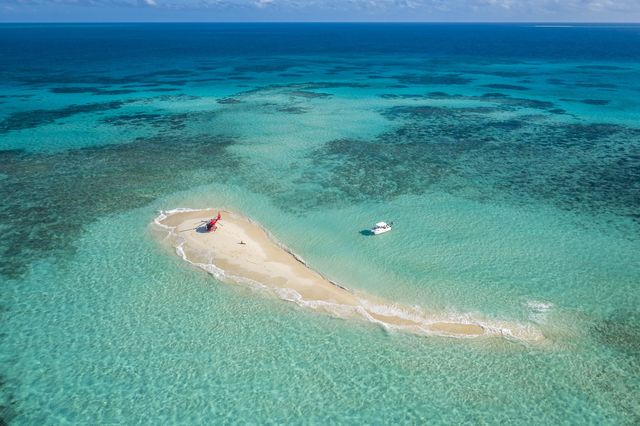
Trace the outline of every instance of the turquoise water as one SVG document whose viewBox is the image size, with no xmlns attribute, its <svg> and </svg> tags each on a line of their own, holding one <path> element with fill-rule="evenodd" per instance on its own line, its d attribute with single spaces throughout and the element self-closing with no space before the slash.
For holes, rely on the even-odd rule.
<svg viewBox="0 0 640 426">
<path fill-rule="evenodd" d="M 512 26 L 235 26 L 0 27 L 0 87 L 0 230 L 3 329 L 0 341 L 2 418 L 12 424 L 95 423 L 393 423 L 635 424 L 640 420 L 640 255 L 639 220 L 640 196 L 640 51 L 633 47 L 640 33 L 636 26 L 566 30 Z M 464 314 L 534 325 L 548 336 L 544 346 L 506 340 L 423 337 L 385 331 L 375 325 L 321 315 L 245 288 L 225 285 L 185 263 L 160 243 L 151 223 L 161 209 L 213 207 L 237 210 L 256 220 L 318 270 L 349 288 L 430 311 Z M 359 232 L 379 220 L 393 220 L 395 231 L 372 239 Z"/>
</svg>

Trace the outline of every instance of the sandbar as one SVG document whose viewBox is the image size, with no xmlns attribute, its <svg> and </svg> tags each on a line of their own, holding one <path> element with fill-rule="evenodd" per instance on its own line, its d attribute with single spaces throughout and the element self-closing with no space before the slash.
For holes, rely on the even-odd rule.
<svg viewBox="0 0 640 426">
<path fill-rule="evenodd" d="M 270 233 L 257 223 L 235 212 L 213 209 L 198 210 L 176 209 L 162 212 L 153 222 L 167 232 L 170 242 L 183 259 L 215 276 L 220 281 L 257 287 L 268 290 L 281 299 L 338 317 L 362 319 L 381 325 L 387 329 L 401 330 L 419 334 L 473 338 L 499 336 L 532 342 L 545 339 L 542 333 L 533 325 L 476 318 L 468 314 L 426 313 L 415 307 L 404 306 L 359 292 L 355 292 L 342 285 L 332 281 L 310 267 L 298 256 L 277 241 Z M 206 232 L 205 223 L 219 212 L 223 215 L 214 232 Z"/>
</svg>

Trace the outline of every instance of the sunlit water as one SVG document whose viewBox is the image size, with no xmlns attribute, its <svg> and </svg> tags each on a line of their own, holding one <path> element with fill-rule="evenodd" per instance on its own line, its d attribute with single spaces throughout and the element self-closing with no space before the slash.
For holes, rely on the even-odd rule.
<svg viewBox="0 0 640 426">
<path fill-rule="evenodd" d="M 350 423 L 555 423 L 632 424 L 640 421 L 640 316 L 638 312 L 640 269 L 640 28 L 632 26 L 617 28 L 537 28 L 525 26 L 367 25 L 136 25 L 80 27 L 0 26 L 0 230 L 3 329 L 0 344 L 3 419 L 16 424 L 273 422 Z M 544 331 L 548 342 L 537 346 L 497 339 L 428 338 L 389 332 L 368 323 L 333 319 L 248 289 L 225 285 L 189 266 L 162 245 L 150 224 L 162 209 L 214 207 L 240 211 L 261 224 L 320 272 L 352 289 L 427 310 L 532 324 Z M 378 220 L 394 221 L 393 232 L 373 238 L 360 233 Z"/>
</svg>

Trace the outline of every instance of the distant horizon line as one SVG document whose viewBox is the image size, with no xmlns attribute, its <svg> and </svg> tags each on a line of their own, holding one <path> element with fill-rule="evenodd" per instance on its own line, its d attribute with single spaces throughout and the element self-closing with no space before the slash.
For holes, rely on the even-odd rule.
<svg viewBox="0 0 640 426">
<path fill-rule="evenodd" d="M 537 25 L 560 26 L 587 25 L 640 25 L 640 21 L 636 22 L 620 21 L 297 21 L 293 20 L 273 21 L 192 21 L 121 21 L 116 20 L 112 21 L 0 21 L 0 25 L 27 24 L 58 24 L 62 25 L 75 24 L 96 24 L 100 25 L 109 24 L 458 24 L 462 25 L 469 24 L 516 24 Z"/>
</svg>

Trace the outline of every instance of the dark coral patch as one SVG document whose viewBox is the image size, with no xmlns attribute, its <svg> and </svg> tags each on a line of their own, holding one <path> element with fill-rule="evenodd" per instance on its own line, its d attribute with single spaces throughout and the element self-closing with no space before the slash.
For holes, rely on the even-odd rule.
<svg viewBox="0 0 640 426">
<path fill-rule="evenodd" d="M 390 117 L 405 116 L 414 118 L 419 117 L 432 117 L 436 116 L 445 117 L 449 117 L 467 114 L 485 114 L 500 111 L 500 108 L 483 106 L 477 107 L 460 107 L 456 108 L 442 107 L 426 106 L 406 107 L 402 106 L 400 107 L 395 107 L 385 111 L 385 115 Z"/>
<path fill-rule="evenodd" d="M 461 95 L 452 95 L 445 92 L 441 92 L 437 91 L 435 92 L 429 92 L 427 96 L 430 98 L 439 99 L 448 99 L 458 97 Z"/>
<path fill-rule="evenodd" d="M 11 114 L 0 122 L 0 134 L 18 130 L 33 128 L 52 123 L 57 120 L 70 117 L 78 114 L 89 113 L 93 113 L 118 109 L 130 101 L 113 101 L 111 102 L 86 104 L 78 105 L 72 105 L 58 109 L 44 109 L 27 111 L 15 112 Z"/>
<path fill-rule="evenodd" d="M 596 82 L 589 82 L 581 81 L 573 84 L 578 87 L 591 88 L 612 89 L 614 89 L 618 87 L 617 85 L 612 83 Z"/>
<path fill-rule="evenodd" d="M 287 87 L 303 89 L 310 90 L 316 89 L 337 88 L 362 88 L 371 87 L 367 84 L 354 82 L 343 81 L 341 82 L 312 82 L 304 83 L 289 85 Z"/>
<path fill-rule="evenodd" d="M 497 129 L 514 131 L 515 130 L 519 130 L 527 127 L 528 122 L 522 119 L 512 119 L 508 120 L 491 122 L 487 125 Z"/>
<path fill-rule="evenodd" d="M 594 99 L 582 99 L 584 100 L 580 100 L 580 102 L 585 104 L 592 105 L 606 105 L 610 103 L 611 102 L 610 100 Z"/>
<path fill-rule="evenodd" d="M 332 96 L 332 94 L 328 93 L 316 92 L 301 90 L 290 91 L 289 93 L 291 96 L 310 99 L 319 98 L 327 98 Z"/>
<path fill-rule="evenodd" d="M 467 77 L 465 77 L 459 74 L 404 74 L 390 77 L 395 79 L 400 83 L 404 84 L 423 85 L 465 85 L 471 83 L 473 80 Z"/>
<path fill-rule="evenodd" d="M 495 103 L 501 105 L 504 109 L 515 108 L 524 108 L 539 109 L 549 111 L 555 107 L 554 103 L 547 101 L 543 101 L 527 98 L 520 98 L 512 97 L 506 94 L 492 92 L 477 96 L 450 95 L 442 92 L 431 92 L 428 96 L 438 99 L 453 99 L 470 100 Z"/>
<path fill-rule="evenodd" d="M 379 97 L 383 99 L 426 99 L 430 98 L 430 96 L 421 94 L 380 94 Z"/>
<path fill-rule="evenodd" d="M 467 73 L 473 74 L 494 76 L 508 78 L 520 78 L 525 77 L 530 75 L 530 73 L 525 71 L 514 71 L 500 70 L 496 70 L 486 69 L 488 70 L 480 69 L 474 69 L 472 70 L 466 70 Z"/>
<path fill-rule="evenodd" d="M 616 350 L 634 356 L 640 362 L 640 319 L 637 312 L 617 312 L 607 318 L 600 320 L 594 322 L 591 330 L 593 335 L 599 342 Z"/>
<path fill-rule="evenodd" d="M 49 89 L 50 92 L 58 94 L 84 94 L 84 93 L 96 95 L 118 95 L 136 93 L 136 90 L 128 89 L 106 89 L 97 87 L 70 86 L 66 87 L 56 87 Z"/>
<path fill-rule="evenodd" d="M 227 77 L 228 81 L 229 80 L 246 81 L 255 80 L 255 78 L 250 76 L 238 75 L 232 75 Z"/>
<path fill-rule="evenodd" d="M 170 80 L 175 84 L 189 81 L 184 78 L 195 73 L 191 70 L 169 69 L 119 76 L 97 73 L 76 74 L 65 72 L 48 72 L 24 73 L 16 74 L 13 79 L 22 83 L 35 86 L 40 86 L 48 84 L 65 84 L 71 86 L 83 85 L 96 86 L 124 85 L 139 84 L 169 84 Z"/>
<path fill-rule="evenodd" d="M 487 96 L 483 96 L 483 99 L 487 100 L 491 100 L 497 103 L 500 103 L 504 105 L 512 106 L 522 108 L 526 108 L 548 110 L 552 110 L 555 106 L 552 102 L 526 98 L 515 98 L 502 96 L 496 97 Z"/>
<path fill-rule="evenodd" d="M 399 124 L 397 128 L 371 140 L 342 139 L 329 142 L 311 156 L 314 168 L 298 178 L 301 184 L 313 184 L 308 193 L 301 189 L 294 197 L 305 208 L 377 199 L 382 201 L 404 194 L 420 194 L 433 188 L 480 201 L 503 202 L 514 204 L 548 203 L 565 210 L 594 214 L 613 214 L 628 217 L 640 224 L 640 197 L 640 145 L 628 141 L 640 141 L 640 129 L 608 124 L 562 124 L 548 121 L 550 111 L 535 115 L 528 115 L 508 120 L 491 118 L 490 109 L 417 106 L 389 108 L 384 114 Z M 286 196 L 282 208 L 293 203 Z M 496 101 L 512 101 L 512 98 L 491 98 Z"/>
<path fill-rule="evenodd" d="M 566 86 L 568 83 L 564 80 L 556 78 L 548 78 L 547 81 L 547 83 L 553 85 Z"/>
<path fill-rule="evenodd" d="M 173 92 L 178 91 L 181 89 L 173 88 L 154 88 L 146 90 L 149 92 L 159 93 L 168 92 Z"/>
<path fill-rule="evenodd" d="M 292 114 L 303 114 L 308 112 L 309 110 L 308 108 L 297 106 L 287 106 L 283 107 L 278 107 L 277 110 L 281 112 Z"/>
<path fill-rule="evenodd" d="M 115 89 L 111 90 L 98 90 L 100 91 L 94 93 L 94 95 L 120 95 L 136 93 L 137 92 L 136 90 L 126 89 Z"/>
<path fill-rule="evenodd" d="M 5 176 L 0 189 L 0 221 L 3 225 L 3 238 L 0 247 L 0 274 L 9 277 L 19 277 L 29 264 L 44 256 L 59 254 L 73 248 L 73 241 L 90 223 L 100 216 L 143 206 L 159 197 L 184 188 L 189 183 L 187 171 L 196 167 L 205 172 L 209 170 L 216 180 L 222 180 L 238 167 L 238 161 L 225 150 L 234 140 L 220 136 L 202 135 L 177 138 L 171 135 L 138 139 L 130 143 L 81 149 L 50 154 L 32 154 L 19 151 L 0 151 L 0 173 Z"/>
<path fill-rule="evenodd" d="M 577 69 L 596 70 L 611 71 L 615 71 L 630 70 L 633 68 L 615 66 L 609 65 L 579 65 L 581 66 L 576 66 Z"/>
<path fill-rule="evenodd" d="M 220 104 L 234 104 L 241 103 L 241 101 L 235 98 L 221 98 L 223 99 L 218 99 L 216 102 Z"/>
<path fill-rule="evenodd" d="M 12 423 L 18 414 L 17 409 L 18 401 L 13 391 L 10 387 L 4 375 L 0 375 L 0 425 L 4 426 Z M 3 310 L 3 315 L 6 314 L 6 307 Z"/>
<path fill-rule="evenodd" d="M 100 91 L 100 89 L 96 87 L 81 87 L 74 86 L 70 87 L 54 87 L 49 89 L 50 92 L 58 94 L 70 94 L 91 93 L 96 93 Z"/>
<path fill-rule="evenodd" d="M 293 61 L 274 60 L 273 62 L 267 63 L 260 63 L 254 62 L 249 65 L 238 65 L 234 67 L 234 71 L 239 74 L 248 72 L 253 73 L 265 73 L 282 72 L 287 70 L 298 65 L 298 63 Z"/>
<path fill-rule="evenodd" d="M 494 92 L 488 92 L 490 93 L 483 94 L 482 97 L 490 99 L 491 98 L 507 98 L 510 96 L 505 94 Z"/>
<path fill-rule="evenodd" d="M 151 127 L 158 128 L 164 131 L 170 131 L 183 130 L 186 126 L 186 122 L 188 118 L 188 114 L 184 113 L 179 114 L 157 113 L 138 113 L 136 114 L 124 114 L 102 119 L 104 123 L 116 126 Z"/>
<path fill-rule="evenodd" d="M 168 69 L 166 70 L 161 70 L 131 75 L 127 78 L 140 79 L 146 79 L 156 77 L 169 77 L 186 76 L 195 73 L 191 70 L 181 69 Z"/>
<path fill-rule="evenodd" d="M 306 82 L 302 83 L 275 84 L 258 87 L 242 92 L 236 94 L 236 97 L 251 95 L 277 90 L 286 91 L 310 91 L 320 89 L 341 88 L 345 87 L 354 88 L 361 88 L 370 87 L 367 84 L 351 82 Z"/>
<path fill-rule="evenodd" d="M 512 97 L 508 95 L 500 93 L 489 93 L 479 96 L 467 96 L 456 94 L 450 94 L 443 92 L 430 92 L 426 95 L 418 94 L 382 94 L 378 96 L 387 99 L 450 99 L 469 100 L 492 103 L 500 105 L 504 109 L 508 109 L 527 108 L 544 110 L 553 113 L 565 113 L 565 111 L 557 109 L 552 102 L 526 98 L 520 98 Z M 469 112 L 473 111 L 478 112 L 491 112 L 496 108 L 484 107 L 479 108 L 465 109 L 459 109 Z"/>
<path fill-rule="evenodd" d="M 591 105 L 606 105 L 610 103 L 611 102 L 610 100 L 592 99 L 581 99 L 583 100 L 576 99 L 572 99 L 562 98 L 559 100 L 566 102 L 570 102 L 581 103 Z"/>
</svg>

